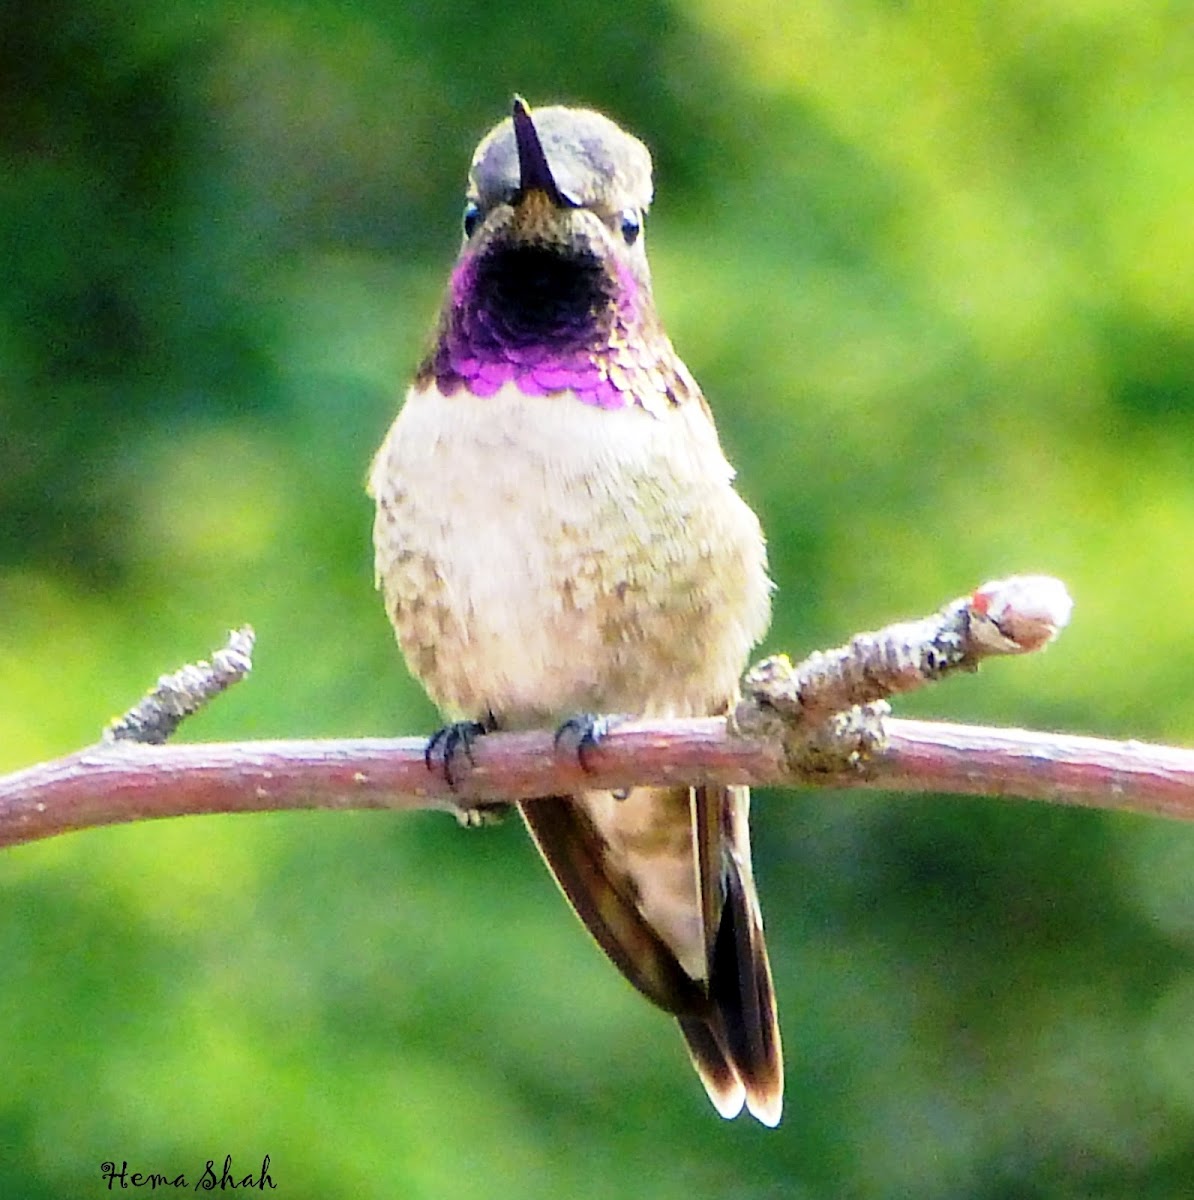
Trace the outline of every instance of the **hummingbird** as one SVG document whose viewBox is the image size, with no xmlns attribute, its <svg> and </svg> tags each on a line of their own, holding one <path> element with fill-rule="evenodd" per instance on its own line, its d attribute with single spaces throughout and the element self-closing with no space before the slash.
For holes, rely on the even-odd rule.
<svg viewBox="0 0 1194 1200">
<path fill-rule="evenodd" d="M 473 155 L 463 215 L 463 238 L 433 339 L 370 470 L 377 583 L 407 665 L 449 722 L 445 758 L 458 739 L 483 731 L 565 727 L 582 715 L 591 735 L 594 713 L 663 718 L 727 714 L 749 653 L 769 627 L 771 584 L 760 522 L 738 493 L 706 400 L 663 329 L 653 299 L 643 226 L 653 192 L 651 156 L 644 144 L 598 111 L 560 106 L 531 109 L 516 96 L 511 114 L 484 136 Z M 517 805 L 531 837 L 569 902 L 605 954 L 646 998 L 676 1018 L 699 1076 L 717 1112 L 729 1119 L 745 1109 L 769 1127 L 781 1117 L 783 1072 L 772 979 L 751 863 L 748 788 L 646 787 L 524 800 Z"/>
</svg>

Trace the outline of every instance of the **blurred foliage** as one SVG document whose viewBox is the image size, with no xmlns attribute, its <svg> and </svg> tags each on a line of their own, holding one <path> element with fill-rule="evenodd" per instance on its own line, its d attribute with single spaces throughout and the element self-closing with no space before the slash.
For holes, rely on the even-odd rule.
<svg viewBox="0 0 1194 1200">
<path fill-rule="evenodd" d="M 8 769 L 80 746 L 157 676 L 249 619 L 260 637 L 255 677 L 196 721 L 189 737 L 333 735 L 427 730 L 435 715 L 402 670 L 372 588 L 364 471 L 416 358 L 457 242 L 461 186 L 473 141 L 504 112 L 510 94 L 593 103 L 631 126 L 656 149 L 658 196 L 651 232 L 657 291 L 674 339 L 710 395 L 743 486 L 768 528 L 780 600 L 769 646 L 799 652 L 940 602 L 981 580 L 1019 569 L 1060 574 L 1077 597 L 1076 624 L 1049 654 L 915 697 L 901 711 L 1194 742 L 1194 635 L 1181 605 L 1194 588 L 1194 227 L 1193 24 L 1163 0 L 937 5 L 851 0 L 536 5 L 61 1 L 0 7 L 0 756 Z M 280 1194 L 298 1197 L 487 1196 L 1158 1198 L 1184 1193 L 1194 1175 L 1194 831 L 1157 821 L 991 801 L 811 794 L 758 797 L 756 850 L 790 1065 L 788 1111 L 779 1132 L 716 1120 L 685 1060 L 679 1037 L 589 947 L 515 824 L 466 836 L 441 817 L 327 814 L 197 819 L 100 831 L 8 851 L 0 861 L 5 1080 L 0 1096 L 0 1194 L 34 1199 L 98 1193 L 101 1161 L 195 1176 L 209 1157 L 255 1171 L 267 1152 Z"/>
</svg>

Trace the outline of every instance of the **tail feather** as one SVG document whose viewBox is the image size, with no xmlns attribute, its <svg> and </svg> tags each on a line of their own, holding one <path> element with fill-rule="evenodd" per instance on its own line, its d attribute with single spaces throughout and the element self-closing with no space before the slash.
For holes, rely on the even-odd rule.
<svg viewBox="0 0 1194 1200">
<path fill-rule="evenodd" d="M 690 903 L 700 905 L 695 947 L 680 951 L 644 916 L 644 876 L 638 874 L 627 851 L 626 832 L 596 826 L 593 810 L 583 798 L 551 798 L 521 802 L 519 806 L 528 829 L 570 903 L 605 953 L 646 997 L 677 1018 L 693 1063 L 715 1108 L 725 1118 L 737 1116 L 744 1107 L 765 1125 L 776 1126 L 782 1111 L 783 1071 L 773 986 L 750 862 L 748 819 L 749 792 L 744 788 L 699 788 L 691 793 L 693 880 Z M 613 809 L 631 819 L 631 809 L 621 802 Z M 683 813 L 687 807 L 681 794 L 675 797 Z M 704 960 L 704 978 L 694 978 Z"/>
<path fill-rule="evenodd" d="M 519 809 L 532 838 L 570 904 L 600 947 L 636 988 L 657 1006 L 675 1015 L 695 1013 L 708 1008 L 702 989 L 681 967 L 674 954 L 641 915 L 628 882 L 609 869 L 605 859 L 606 845 L 585 810 L 569 797 L 551 797 L 520 802 Z"/>
<path fill-rule="evenodd" d="M 714 1025 L 710 1020 L 697 1017 L 679 1017 L 678 1022 L 694 1065 L 712 1104 L 723 1118 L 731 1119 L 740 1115 L 746 1099 L 746 1091 L 738 1072 L 732 1064 L 724 1047 L 724 1042 L 714 1034 Z"/>
<path fill-rule="evenodd" d="M 745 887 L 736 870 L 730 870 L 726 900 L 715 944 L 710 976 L 710 997 L 719 1015 L 731 1061 L 741 1077 L 747 1109 L 762 1122 L 772 1126 L 778 1124 L 782 1109 L 783 1072 L 773 984 L 757 901 Z"/>
<path fill-rule="evenodd" d="M 755 965 L 740 972 L 735 932 L 724 934 L 709 986 L 713 1013 L 706 1017 L 680 1017 L 679 1024 L 695 1067 L 714 1106 L 723 1117 L 737 1117 L 743 1106 L 762 1123 L 774 1128 L 781 1120 L 783 1093 L 782 1056 L 776 1023 L 774 997 L 765 947 Z M 730 928 L 730 919 L 722 922 L 723 933 Z M 722 945 L 730 952 L 722 958 Z"/>
<path fill-rule="evenodd" d="M 736 1116 L 744 1105 L 762 1123 L 775 1127 L 782 1113 L 783 1068 L 773 983 L 751 868 L 748 821 L 749 792 L 742 788 L 695 790 L 696 830 L 709 941 L 707 987 L 713 1015 L 703 1021 L 680 1021 L 693 1062 L 712 1101 L 722 1115 Z M 732 1074 L 736 1086 L 727 1085 L 726 1070 Z"/>
</svg>

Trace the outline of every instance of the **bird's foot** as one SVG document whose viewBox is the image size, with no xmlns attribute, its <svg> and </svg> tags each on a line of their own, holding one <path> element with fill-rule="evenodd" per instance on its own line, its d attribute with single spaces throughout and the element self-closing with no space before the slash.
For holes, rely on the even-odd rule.
<svg viewBox="0 0 1194 1200">
<path fill-rule="evenodd" d="M 566 741 L 571 744 L 579 765 L 586 771 L 591 770 L 586 758 L 587 752 L 595 748 L 617 722 L 619 718 L 614 716 L 591 713 L 581 713 L 568 718 L 557 728 L 554 738 L 554 746 L 558 750 L 562 742 Z"/>
<path fill-rule="evenodd" d="M 439 729 L 430 737 L 424 752 L 424 758 L 427 769 L 433 771 L 439 767 L 448 786 L 454 789 L 457 781 L 454 765 L 462 751 L 471 766 L 475 764 L 472 749 L 473 741 L 496 728 L 492 721 L 485 723 L 474 721 L 464 721 L 454 722 Z"/>
</svg>

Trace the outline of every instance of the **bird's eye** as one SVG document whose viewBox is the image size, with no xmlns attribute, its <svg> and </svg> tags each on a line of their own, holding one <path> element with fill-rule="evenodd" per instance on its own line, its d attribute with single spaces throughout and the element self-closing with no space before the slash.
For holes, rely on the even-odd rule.
<svg viewBox="0 0 1194 1200">
<path fill-rule="evenodd" d="M 640 235 L 642 227 L 642 218 L 640 212 L 635 209 L 625 209 L 620 216 L 620 230 L 626 245 L 633 245 Z"/>
<path fill-rule="evenodd" d="M 473 201 L 469 201 L 464 208 L 462 221 L 465 238 L 470 238 L 482 220 L 482 213 L 479 205 Z"/>
</svg>

